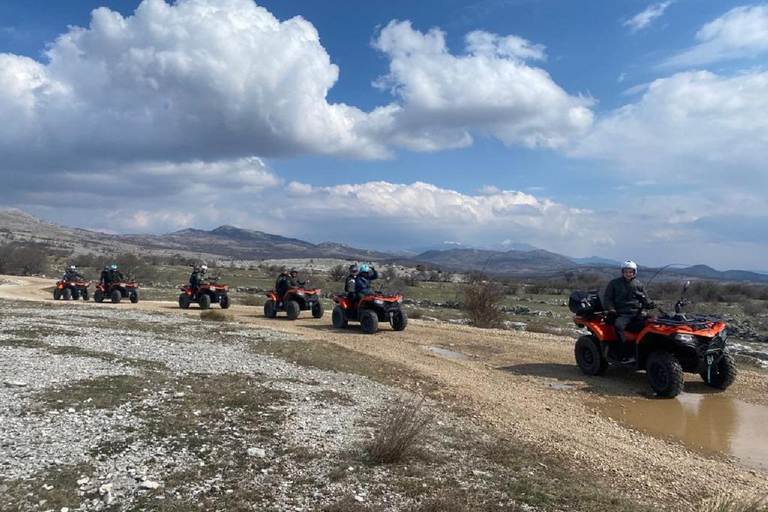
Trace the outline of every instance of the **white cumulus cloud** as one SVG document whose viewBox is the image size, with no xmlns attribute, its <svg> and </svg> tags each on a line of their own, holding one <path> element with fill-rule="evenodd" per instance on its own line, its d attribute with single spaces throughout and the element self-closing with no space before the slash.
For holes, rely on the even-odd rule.
<svg viewBox="0 0 768 512">
<path fill-rule="evenodd" d="M 736 7 L 720 17 L 704 25 L 696 34 L 697 45 L 683 51 L 665 61 L 664 65 L 678 67 L 695 67 L 725 60 L 756 57 L 768 51 L 768 5 L 757 5 Z"/>
<path fill-rule="evenodd" d="M 623 25 L 629 28 L 631 32 L 636 32 L 647 28 L 655 20 L 663 15 L 666 10 L 672 3 L 672 1 L 667 1 L 650 5 L 646 9 L 624 22 Z"/>
<path fill-rule="evenodd" d="M 638 181 L 652 179 L 669 183 L 687 182 L 697 190 L 726 186 L 748 190 L 768 184 L 765 163 L 768 157 L 768 72 L 756 72 L 727 77 L 704 71 L 680 73 L 652 82 L 639 100 L 607 114 L 595 126 L 593 131 L 581 141 L 573 155 L 602 158 L 614 163 Z"/>
<path fill-rule="evenodd" d="M 466 52 L 460 55 L 452 55 L 446 46 L 445 33 L 435 27 L 424 34 L 414 29 L 409 21 L 393 21 L 383 28 L 373 45 L 390 58 L 390 71 L 374 84 L 395 94 L 399 101 L 372 112 L 373 121 L 380 133 L 387 133 L 394 144 L 418 151 L 426 151 L 469 146 L 473 141 L 473 133 L 494 136 L 508 145 L 558 147 L 565 144 L 588 128 L 592 124 L 591 98 L 570 95 L 557 85 L 543 69 L 531 66 L 525 61 L 545 59 L 544 47 L 515 36 L 503 37 L 480 31 L 471 32 L 465 37 Z"/>
</svg>

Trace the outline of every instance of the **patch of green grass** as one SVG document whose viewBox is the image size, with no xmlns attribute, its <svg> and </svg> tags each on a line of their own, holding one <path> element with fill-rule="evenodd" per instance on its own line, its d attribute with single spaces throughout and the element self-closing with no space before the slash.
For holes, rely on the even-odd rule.
<svg viewBox="0 0 768 512">
<path fill-rule="evenodd" d="M 41 412 L 74 408 L 79 410 L 86 409 L 111 409 L 132 401 L 137 401 L 149 395 L 154 387 L 163 382 L 166 378 L 162 373 L 148 372 L 142 375 L 127 375 L 105 376 L 75 381 L 60 387 L 48 388 L 38 392 L 30 400 L 32 411 Z"/>
<path fill-rule="evenodd" d="M 92 475 L 94 469 L 90 464 L 80 463 L 73 465 L 52 466 L 26 479 L 0 481 L 6 488 L 0 495 L 0 510 L 7 511 L 48 510 L 60 510 L 64 507 L 77 511 L 82 499 L 78 494 L 78 487 L 77 480 L 83 477 Z"/>
</svg>

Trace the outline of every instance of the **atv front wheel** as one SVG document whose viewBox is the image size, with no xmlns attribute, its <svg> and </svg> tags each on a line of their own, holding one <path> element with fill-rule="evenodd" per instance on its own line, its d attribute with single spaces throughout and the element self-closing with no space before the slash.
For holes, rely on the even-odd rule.
<svg viewBox="0 0 768 512">
<path fill-rule="evenodd" d="M 597 341 L 593 336 L 586 335 L 579 338 L 575 345 L 575 359 L 580 369 L 587 375 L 602 375 L 606 370 L 608 366 L 608 362 L 603 356 Z"/>
<path fill-rule="evenodd" d="M 119 290 L 115 290 L 111 292 L 111 299 L 112 303 L 116 304 L 121 302 L 122 296 L 121 292 Z"/>
<path fill-rule="evenodd" d="M 129 297 L 132 304 L 133 302 L 134 304 L 139 302 L 139 294 L 138 290 L 134 290 L 136 291 L 131 292 Z"/>
<path fill-rule="evenodd" d="M 285 305 L 285 309 L 289 320 L 294 320 L 299 317 L 301 309 L 299 303 L 292 300 L 288 300 Z"/>
<path fill-rule="evenodd" d="M 344 309 L 340 306 L 335 306 L 332 312 L 332 323 L 335 328 L 339 328 L 341 329 L 346 328 L 348 323 Z"/>
<path fill-rule="evenodd" d="M 64 300 L 71 300 L 72 298 L 72 290 L 68 288 L 66 288 L 63 290 L 62 297 Z"/>
<path fill-rule="evenodd" d="M 648 358 L 646 364 L 646 372 L 649 383 L 657 395 L 664 397 L 673 398 L 680 394 L 683 390 L 684 384 L 684 374 L 681 365 L 675 356 L 669 352 L 659 351 L 651 354 Z"/>
<path fill-rule="evenodd" d="M 407 327 L 408 319 L 407 315 L 405 311 L 400 310 L 393 313 L 390 318 L 390 323 L 392 327 L 395 331 L 403 331 Z"/>
<path fill-rule="evenodd" d="M 198 302 L 200 309 L 204 310 L 209 308 L 211 304 L 211 300 L 210 296 L 205 293 L 202 293 L 198 298 Z"/>
<path fill-rule="evenodd" d="M 81 294 L 83 301 L 88 301 L 89 297 L 89 294 L 87 289 L 84 289 Z"/>
<path fill-rule="evenodd" d="M 222 310 L 223 309 L 228 309 L 230 306 L 230 301 L 228 295 L 222 295 L 219 299 L 219 304 Z"/>
<path fill-rule="evenodd" d="M 735 361 L 729 352 L 725 352 L 720 361 L 709 370 L 709 378 L 706 370 L 699 375 L 709 386 L 720 389 L 725 389 L 730 386 L 734 382 L 737 375 L 737 369 Z"/>
<path fill-rule="evenodd" d="M 270 299 L 265 302 L 264 307 L 264 316 L 268 318 L 275 318 L 277 313 L 275 305 L 275 302 L 271 299 Z"/>
<path fill-rule="evenodd" d="M 94 302 L 99 303 L 103 302 L 104 298 L 104 294 L 101 290 L 97 289 L 94 294 Z"/>
<path fill-rule="evenodd" d="M 189 296 L 185 293 L 181 293 L 179 296 L 178 303 L 180 308 L 184 309 L 188 309 L 191 303 L 191 300 Z"/>
<path fill-rule="evenodd" d="M 322 318 L 324 314 L 324 305 L 319 300 L 313 304 L 312 309 L 312 316 L 317 319 Z"/>
<path fill-rule="evenodd" d="M 54 300 L 59 300 L 61 297 L 61 291 L 59 288 L 55 288 L 53 292 L 53 296 Z"/>
<path fill-rule="evenodd" d="M 360 322 L 362 330 L 365 334 L 372 334 L 378 331 L 378 318 L 375 312 L 371 310 L 366 310 L 362 313 Z"/>
</svg>

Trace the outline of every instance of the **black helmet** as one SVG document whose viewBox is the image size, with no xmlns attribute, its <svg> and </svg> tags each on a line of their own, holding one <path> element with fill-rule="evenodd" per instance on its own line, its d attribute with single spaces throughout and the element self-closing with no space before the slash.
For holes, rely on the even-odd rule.
<svg viewBox="0 0 768 512">
<path fill-rule="evenodd" d="M 359 269 L 358 268 L 357 264 L 353 264 L 349 266 L 349 269 L 350 273 L 357 273 Z"/>
<path fill-rule="evenodd" d="M 298 273 L 298 269 L 296 267 L 292 267 L 290 270 L 291 275 L 292 274 L 295 273 Z"/>
<path fill-rule="evenodd" d="M 288 271 L 288 267 L 284 265 L 284 266 L 281 267 L 281 271 L 282 273 L 286 273 Z"/>
</svg>

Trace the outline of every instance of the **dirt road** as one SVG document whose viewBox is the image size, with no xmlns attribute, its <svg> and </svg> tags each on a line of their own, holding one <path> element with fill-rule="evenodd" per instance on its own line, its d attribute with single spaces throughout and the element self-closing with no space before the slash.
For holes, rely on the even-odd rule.
<svg viewBox="0 0 768 512">
<path fill-rule="evenodd" d="M 679 442 L 656 438 L 631 429 L 596 412 L 596 403 L 618 397 L 639 397 L 639 393 L 649 391 L 644 374 L 611 369 L 605 377 L 589 377 L 580 373 L 573 361 L 573 339 L 544 334 L 490 330 L 414 320 L 404 332 L 393 332 L 387 326 L 375 335 L 363 335 L 356 324 L 345 331 L 333 329 L 328 315 L 320 320 L 303 317 L 295 321 L 263 318 L 261 308 L 234 305 L 229 310 L 239 322 L 296 334 L 306 339 L 327 342 L 406 368 L 439 384 L 440 390 L 436 397 L 460 404 L 506 436 L 533 444 L 545 453 L 573 461 L 574 466 L 602 476 L 626 494 L 671 510 L 684 510 L 696 506 L 702 497 L 721 494 L 744 495 L 768 492 L 768 473 L 743 466 L 735 459 L 723 455 L 705 456 L 692 451 Z M 1 298 L 52 302 L 49 291 L 53 280 L 7 276 L 0 288 Z M 737 382 L 725 393 L 750 403 L 768 406 L 768 376 L 741 368 Z M 199 315 L 198 309 L 182 311 L 174 303 L 145 301 L 117 305 L 59 301 L 56 306 L 100 308 L 106 311 L 114 307 L 154 310 L 166 313 Z M 693 393 L 711 393 L 697 376 L 687 375 L 686 390 Z M 424 347 L 438 347 L 465 355 L 465 359 L 438 354 Z"/>
</svg>

